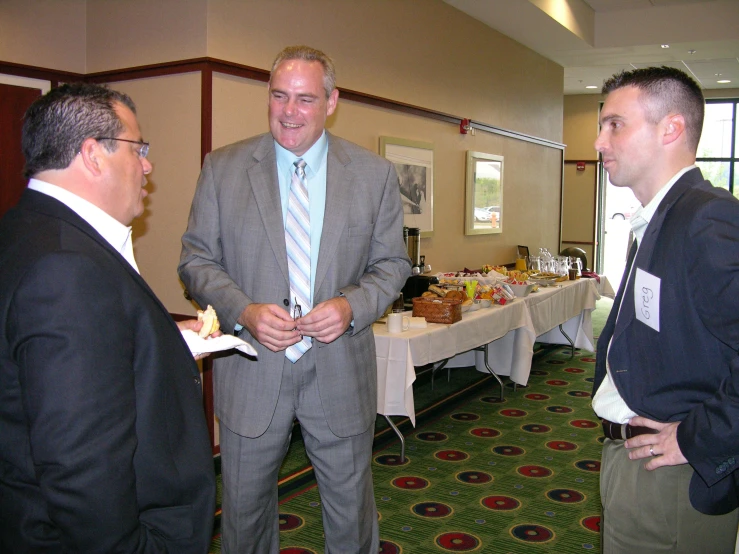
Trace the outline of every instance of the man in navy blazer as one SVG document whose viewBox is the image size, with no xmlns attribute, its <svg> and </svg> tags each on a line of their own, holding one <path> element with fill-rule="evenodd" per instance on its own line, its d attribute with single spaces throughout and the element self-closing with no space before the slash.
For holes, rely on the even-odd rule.
<svg viewBox="0 0 739 554">
<path fill-rule="evenodd" d="M 219 149 L 206 156 L 184 236 L 179 274 L 194 299 L 201 305 L 211 304 L 219 311 L 225 329 L 242 329 L 257 340 L 258 361 L 239 355 L 220 357 L 214 364 L 216 414 L 219 418 L 224 491 L 222 524 L 223 552 L 229 554 L 276 554 L 279 550 L 277 473 L 289 446 L 294 419 L 298 419 L 308 455 L 315 471 L 321 498 L 326 553 L 377 553 L 379 538 L 371 471 L 372 446 L 377 409 L 375 345 L 371 325 L 398 295 L 411 270 L 402 235 L 402 210 L 397 176 L 392 164 L 372 152 L 327 133 L 323 127 L 338 103 L 333 63 L 323 52 L 300 45 L 283 50 L 273 64 L 268 92 L 270 132 Z M 286 236 L 296 175 L 295 163 L 305 162 L 309 210 L 310 250 L 310 279 L 304 279 L 308 302 L 297 311 L 293 283 L 293 251 L 288 249 Z M 298 360 L 290 359 L 290 349 L 303 335 L 313 342 Z"/>
<path fill-rule="evenodd" d="M 643 206 L 630 219 L 635 238 L 614 306 L 598 342 L 593 408 L 602 419 L 605 437 L 601 472 L 602 536 L 604 553 L 682 552 L 686 553 L 733 552 L 738 524 L 739 442 L 739 202 L 728 191 L 711 186 L 694 164 L 703 123 L 704 101 L 700 88 L 690 77 L 676 69 L 664 67 L 640 69 L 614 76 L 602 88 L 607 97 L 600 115 L 601 131 L 595 144 L 613 185 L 630 188 Z"/>
<path fill-rule="evenodd" d="M 22 139 L 29 185 L 18 205 L 0 220 L 0 551 L 4 553 L 165 553 L 206 554 L 210 543 L 215 504 L 215 476 L 202 404 L 199 372 L 178 326 L 138 273 L 131 245 L 131 221 L 144 211 L 146 176 L 153 168 L 146 158 L 149 144 L 142 141 L 133 103 L 126 95 L 95 85 L 72 84 L 53 89 L 34 103 L 26 113 Z M 196 330 L 202 325 L 193 321 L 181 326 Z"/>
</svg>

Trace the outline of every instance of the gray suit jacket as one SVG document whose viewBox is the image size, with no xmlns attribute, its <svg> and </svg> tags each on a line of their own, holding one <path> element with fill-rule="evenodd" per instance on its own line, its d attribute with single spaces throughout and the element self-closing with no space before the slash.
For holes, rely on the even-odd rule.
<svg viewBox="0 0 739 554">
<path fill-rule="evenodd" d="M 392 164 L 365 149 L 328 134 L 326 206 L 314 287 L 314 305 L 344 293 L 353 310 L 354 326 L 330 344 L 313 343 L 320 394 L 328 425 L 334 434 L 345 437 L 361 433 L 373 423 L 376 413 L 376 366 L 374 338 L 370 327 L 397 295 L 411 271 L 402 235 L 402 212 L 397 176 Z M 288 267 L 273 138 L 268 133 L 218 149 L 206 157 L 192 206 L 178 270 L 184 285 L 199 305 L 214 305 L 225 330 L 233 329 L 240 314 L 250 302 L 286 305 L 289 294 Z M 277 402 L 285 353 L 272 351 L 253 340 L 258 352 L 258 361 L 236 353 L 214 361 L 216 415 L 235 433 L 250 437 L 260 436 L 270 423 Z"/>
</svg>

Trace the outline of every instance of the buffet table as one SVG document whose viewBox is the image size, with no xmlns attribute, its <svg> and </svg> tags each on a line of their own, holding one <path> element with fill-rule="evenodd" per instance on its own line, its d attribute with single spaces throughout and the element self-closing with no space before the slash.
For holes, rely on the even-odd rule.
<svg viewBox="0 0 739 554">
<path fill-rule="evenodd" d="M 573 340 L 575 347 L 594 351 L 590 315 L 599 296 L 594 279 L 579 279 L 544 288 L 524 298 L 517 298 L 503 306 L 497 305 L 464 314 L 461 321 L 451 325 L 429 323 L 426 329 L 413 329 L 397 334 L 389 334 L 384 324 L 374 324 L 378 380 L 378 413 L 385 416 L 408 416 L 415 426 L 415 412 L 412 386 L 415 379 L 415 367 L 451 358 L 449 365 L 466 366 L 474 365 L 481 371 L 487 372 L 484 363 L 484 353 L 472 350 L 487 345 L 490 368 L 498 375 L 508 375 L 514 383 L 525 385 L 528 380 L 533 352 L 533 346 L 536 341 L 570 345 L 560 328 Z"/>
</svg>

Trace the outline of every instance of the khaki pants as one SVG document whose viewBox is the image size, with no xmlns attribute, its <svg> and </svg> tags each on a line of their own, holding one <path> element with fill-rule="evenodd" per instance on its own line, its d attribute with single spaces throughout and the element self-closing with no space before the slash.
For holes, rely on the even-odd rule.
<svg viewBox="0 0 739 554">
<path fill-rule="evenodd" d="M 721 516 L 705 515 L 692 508 L 689 499 L 689 484 L 694 471 L 689 464 L 662 467 L 652 471 L 643 468 L 647 460 L 630 460 L 623 441 L 606 439 L 603 448 L 600 483 L 600 488 L 603 513 L 601 524 L 602 553 L 607 554 L 644 554 L 665 552 L 691 554 L 733 554 L 739 521 L 739 509 Z"/>
</svg>

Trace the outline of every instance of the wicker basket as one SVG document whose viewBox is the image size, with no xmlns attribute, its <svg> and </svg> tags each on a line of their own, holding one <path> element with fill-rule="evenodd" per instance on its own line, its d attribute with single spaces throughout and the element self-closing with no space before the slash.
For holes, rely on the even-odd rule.
<svg viewBox="0 0 739 554">
<path fill-rule="evenodd" d="M 462 301 L 456 299 L 417 297 L 413 299 L 413 317 L 424 317 L 428 323 L 437 323 L 452 324 L 462 319 L 462 313 L 461 309 Z"/>
</svg>

